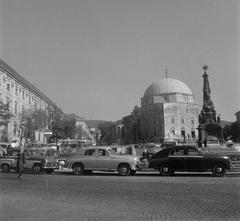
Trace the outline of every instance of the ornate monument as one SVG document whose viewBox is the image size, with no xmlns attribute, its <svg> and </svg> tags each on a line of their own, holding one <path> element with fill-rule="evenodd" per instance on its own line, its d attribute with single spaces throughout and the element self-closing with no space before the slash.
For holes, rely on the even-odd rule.
<svg viewBox="0 0 240 221">
<path fill-rule="evenodd" d="M 217 141 L 222 141 L 223 139 L 223 129 L 220 124 L 220 115 L 216 116 L 216 111 L 210 96 L 211 92 L 209 84 L 208 76 L 207 72 L 208 68 L 208 66 L 204 65 L 203 68 L 204 72 L 203 77 L 203 106 L 200 114 L 199 115 L 199 120 L 198 118 L 199 124 L 198 128 L 199 134 L 199 141 L 198 143 L 200 147 L 204 144 L 204 146 L 207 146 L 208 141 L 213 141 L 213 140 Z"/>
</svg>

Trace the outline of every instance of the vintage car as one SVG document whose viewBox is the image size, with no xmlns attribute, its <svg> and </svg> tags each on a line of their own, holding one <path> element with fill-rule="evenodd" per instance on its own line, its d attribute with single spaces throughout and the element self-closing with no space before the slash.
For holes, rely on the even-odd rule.
<svg viewBox="0 0 240 221">
<path fill-rule="evenodd" d="M 226 156 L 222 156 L 214 154 L 205 154 L 196 147 L 194 146 L 175 146 L 173 147 L 169 147 L 164 149 L 153 155 L 149 161 L 149 167 L 159 170 L 160 174 L 164 176 L 171 175 L 176 171 L 198 172 L 202 172 L 211 171 L 216 176 L 224 176 L 226 169 L 230 170 L 232 168 L 232 164 L 230 158 Z"/>
<path fill-rule="evenodd" d="M 84 174 L 88 174 L 92 172 L 93 171 L 107 171 L 111 172 L 118 171 L 118 173 L 122 176 L 134 175 L 139 167 L 140 163 L 139 158 L 131 155 L 120 155 L 118 154 L 113 150 L 109 147 L 91 147 L 87 148 L 82 156 L 76 156 L 68 158 L 65 163 L 66 163 L 66 167 L 69 168 L 73 169 L 73 173 L 76 175 Z"/>
<path fill-rule="evenodd" d="M 26 151 L 25 156 L 25 162 L 23 165 L 24 170 L 31 170 L 36 174 L 41 172 L 44 171 L 47 173 L 51 173 L 56 169 L 58 169 L 58 164 L 56 160 L 51 158 L 38 155 L 30 155 L 28 151 Z M 10 170 L 16 170 L 17 168 L 17 156 L 16 152 L 13 151 L 13 154 L 11 155 L 4 156 L 0 157 L 0 167 L 4 173 L 10 172 Z"/>
<path fill-rule="evenodd" d="M 16 166 L 17 162 L 15 158 L 4 156 L 0 156 L 0 169 L 2 169 L 2 172 L 5 173 L 11 172 L 10 171 L 11 169 L 16 168 Z"/>
</svg>

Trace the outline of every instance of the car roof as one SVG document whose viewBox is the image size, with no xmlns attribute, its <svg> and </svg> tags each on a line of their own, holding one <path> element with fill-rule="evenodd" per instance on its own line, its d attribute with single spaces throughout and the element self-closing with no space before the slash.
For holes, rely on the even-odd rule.
<svg viewBox="0 0 240 221">
<path fill-rule="evenodd" d="M 86 148 L 86 150 L 93 149 L 108 149 L 106 150 L 111 149 L 111 147 L 103 146 L 99 146 L 97 147 L 90 147 Z"/>
<path fill-rule="evenodd" d="M 182 146 L 174 145 L 176 146 L 172 146 L 164 148 L 163 150 L 179 149 L 193 148 L 196 148 L 196 146 L 192 145 L 186 145 Z"/>
</svg>

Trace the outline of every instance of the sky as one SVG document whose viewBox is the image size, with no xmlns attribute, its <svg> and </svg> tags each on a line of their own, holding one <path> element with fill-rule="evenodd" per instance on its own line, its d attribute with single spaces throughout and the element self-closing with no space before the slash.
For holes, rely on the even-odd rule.
<svg viewBox="0 0 240 221">
<path fill-rule="evenodd" d="M 240 30 L 239 24 L 240 20 L 240 1 L 234 0 L 101 0 L 0 0 L 0 56 L 4 61 L 56 103 L 65 113 L 74 113 L 89 120 L 109 120 L 116 121 L 131 113 L 135 105 L 141 106 L 141 98 L 149 85 L 165 77 L 165 70 L 168 69 L 168 77 L 183 81 L 192 91 L 195 97 L 195 102 L 202 106 L 203 72 L 202 68 L 205 64 L 209 66 L 208 72 L 211 91 L 211 97 L 217 113 L 221 113 L 222 120 L 235 121 L 235 113 L 240 110 L 240 44 L 239 40 Z"/>
</svg>

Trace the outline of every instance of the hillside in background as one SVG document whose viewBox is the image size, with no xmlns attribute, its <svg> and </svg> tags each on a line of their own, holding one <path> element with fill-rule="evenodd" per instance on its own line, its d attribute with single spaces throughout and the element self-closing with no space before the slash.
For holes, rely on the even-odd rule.
<svg viewBox="0 0 240 221">
<path fill-rule="evenodd" d="M 89 128 L 89 129 L 92 128 L 98 128 L 98 125 L 102 123 L 112 122 L 113 121 L 99 120 L 87 120 L 85 121 L 87 125 Z"/>
</svg>

